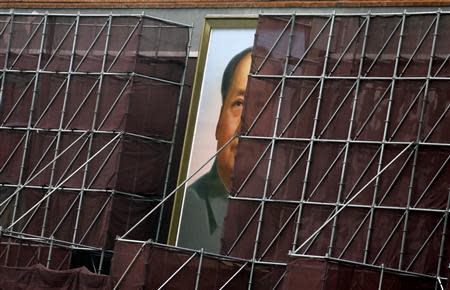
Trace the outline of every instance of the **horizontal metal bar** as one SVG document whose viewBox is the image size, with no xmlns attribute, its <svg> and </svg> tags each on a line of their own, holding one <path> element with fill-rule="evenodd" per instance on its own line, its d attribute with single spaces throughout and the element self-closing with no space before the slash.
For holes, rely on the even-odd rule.
<svg viewBox="0 0 450 290">
<path fill-rule="evenodd" d="M 336 212 L 332 213 L 330 217 L 325 220 L 319 228 L 312 233 L 302 244 L 295 249 L 295 252 L 298 252 L 302 248 L 313 240 L 328 224 L 331 221 L 339 214 L 355 199 L 375 180 L 388 168 L 393 164 L 415 143 L 411 141 L 410 145 L 407 146 L 400 152 L 373 177 L 355 194 L 349 199 L 345 203 L 341 208 L 336 207 Z"/>
<path fill-rule="evenodd" d="M 14 11 L 14 16 L 43 16 L 48 15 L 48 16 L 71 17 L 77 17 L 78 15 L 83 18 L 84 17 L 110 17 L 108 16 L 117 17 L 143 17 L 149 19 L 157 20 L 169 24 L 171 24 L 182 27 L 191 28 L 194 26 L 178 22 L 157 17 L 149 15 L 142 13 L 138 14 L 134 13 L 127 14 L 123 13 L 103 13 L 105 14 L 97 13 L 55 13 L 34 11 L 32 13 L 28 12 L 18 12 Z M 0 12 L 0 16 L 7 15 L 11 15 L 13 12 Z"/>
<path fill-rule="evenodd" d="M 341 143 L 345 145 L 347 143 L 354 144 L 393 145 L 407 145 L 411 142 L 403 141 L 382 141 L 360 140 L 331 139 L 304 138 L 282 137 L 256 136 L 246 136 L 240 135 L 240 139 L 273 141 L 271 140 L 280 141 L 290 141 L 303 142 L 307 143 L 312 141 L 322 143 Z M 0 126 L 0 130 L 23 131 L 33 131 L 39 133 L 49 132 L 50 133 L 56 133 L 60 132 L 65 133 L 80 133 L 91 132 L 95 134 L 105 134 L 116 135 L 120 133 L 130 136 L 139 138 L 158 143 L 172 144 L 173 142 L 169 140 L 159 139 L 130 132 L 112 131 L 97 130 L 69 129 L 64 129 L 32 128 L 22 127 Z M 449 147 L 450 143 L 422 142 L 418 142 L 418 146 L 432 146 Z"/>
<path fill-rule="evenodd" d="M 275 140 L 276 141 L 287 141 L 304 142 L 306 146 L 310 141 L 321 143 L 342 143 L 344 146 L 346 143 L 355 144 L 364 144 L 383 145 L 381 144 L 390 145 L 403 145 L 407 146 L 412 142 L 402 141 L 387 141 L 379 140 L 381 141 L 361 140 L 357 140 L 335 139 L 302 138 L 288 137 L 282 137 L 260 136 L 256 136 L 242 135 L 238 137 L 241 139 L 269 141 Z M 417 145 L 422 146 L 434 146 L 449 147 L 450 143 L 421 142 L 417 142 Z"/>
<path fill-rule="evenodd" d="M 113 138 L 106 143 L 103 147 L 90 157 L 78 167 L 68 176 L 62 181 L 60 181 L 56 187 L 56 188 L 60 188 L 62 184 L 66 183 L 70 178 L 71 178 L 80 170 L 95 158 L 104 150 L 108 147 L 114 142 L 119 142 L 121 137 L 122 137 L 122 134 L 118 134 Z M 48 192 L 38 201 L 29 209 L 18 218 L 14 220 L 11 224 L 9 224 L 7 230 L 12 229 L 14 225 L 15 225 L 26 216 L 31 213 L 34 209 L 38 207 L 53 194 L 56 190 L 55 189 Z M 16 190 L 14 194 L 15 195 L 19 192 Z M 28 183 L 31 180 L 27 180 Z M 17 195 L 16 197 L 16 202 L 17 200 Z"/>
<path fill-rule="evenodd" d="M 152 241 L 146 241 L 129 239 L 117 237 L 116 241 L 119 241 L 131 243 L 135 243 L 139 244 L 146 243 L 150 244 L 159 248 L 165 248 L 172 251 L 180 252 L 184 252 L 189 254 L 196 253 L 201 253 L 202 249 L 193 249 L 176 246 L 164 244 Z M 249 262 L 253 260 L 231 256 L 218 254 L 217 253 L 207 252 L 203 250 L 203 255 L 209 257 L 221 260 L 221 261 L 240 262 Z M 287 263 L 267 261 L 261 261 L 255 260 L 254 263 L 256 264 L 263 265 L 282 266 L 286 266 Z"/>
<path fill-rule="evenodd" d="M 446 81 L 450 80 L 450 77 L 440 76 L 433 76 L 429 77 L 425 76 L 414 77 L 410 76 L 385 77 L 375 76 L 349 76 L 309 75 L 311 76 L 305 75 L 280 75 L 250 74 L 251 77 L 256 78 L 280 79 L 284 78 L 287 79 L 310 80 L 318 80 L 322 79 L 327 80 L 350 80 L 354 81 L 359 79 L 360 80 L 387 81 L 386 82 L 393 80 L 408 81 L 425 81 L 429 80 L 434 81 Z M 33 74 L 38 72 L 43 74 L 66 75 L 71 74 L 69 75 L 92 76 L 105 75 L 127 77 L 131 76 L 144 78 L 177 86 L 182 86 L 182 83 L 178 82 L 142 74 L 131 72 L 104 72 L 88 71 L 90 72 L 76 71 L 69 72 L 63 71 L 37 70 L 33 70 L 25 69 L 27 70 L 11 69 L 0 69 L 0 72 L 14 73 Z M 182 58 L 182 55 L 178 56 Z"/>
<path fill-rule="evenodd" d="M 121 134 L 133 137 L 144 139 L 153 142 L 157 143 L 172 144 L 173 142 L 169 140 L 159 139 L 134 133 L 129 132 L 115 131 L 93 130 L 73 129 L 64 129 L 42 128 L 36 128 L 18 127 L 4 126 L 0 126 L 0 130 L 24 131 L 32 131 L 38 133 L 46 133 L 44 132 L 53 133 L 60 133 L 58 132 L 67 133 L 81 133 L 90 132 L 96 134 L 114 135 Z"/>
<path fill-rule="evenodd" d="M 150 76 L 137 73 L 132 73 L 133 76 L 138 77 L 139 77 L 151 80 L 156 81 L 173 85 L 178 86 L 183 86 L 183 83 L 179 82 L 176 82 L 168 80 L 155 77 Z"/>
<path fill-rule="evenodd" d="M 330 12 L 299 13 L 297 12 L 294 14 L 297 16 L 318 16 L 331 17 L 334 13 L 336 17 L 343 16 L 359 16 L 363 17 L 372 16 L 400 16 L 407 15 L 405 16 L 422 15 L 433 15 L 438 13 L 445 14 L 449 14 L 450 10 L 446 10 L 436 9 L 428 11 L 407 11 L 407 10 L 400 12 L 372 12 L 373 8 L 368 6 L 368 12 L 337 12 L 340 10 L 335 7 L 330 7 Z M 284 16 L 288 17 L 294 15 L 291 13 L 285 13 L 282 12 L 278 13 L 260 13 L 259 16 Z M 341 8 L 344 10 L 348 10 L 347 6 L 346 8 Z M 286 22 L 290 19 L 286 18 Z M 393 7 L 388 7 L 391 9 Z"/>
<path fill-rule="evenodd" d="M 128 239 L 119 237 L 115 240 L 123 242 L 142 244 L 143 243 L 148 243 L 154 246 L 161 248 L 166 248 L 173 251 L 183 252 L 191 254 L 194 253 L 199 253 L 202 251 L 201 249 L 195 250 L 197 249 L 193 249 L 176 246 L 163 244 L 152 241 L 147 241 Z M 230 256 L 226 256 L 215 253 L 204 251 L 203 251 L 204 255 L 208 257 L 217 258 L 221 260 L 235 262 L 247 262 L 247 260 L 245 259 Z"/>
<path fill-rule="evenodd" d="M 60 71 L 38 70 L 29 70 L 7 69 L 0 69 L 0 72 L 12 73 L 29 74 L 37 74 L 35 73 L 45 74 L 60 75 L 65 76 L 69 75 L 74 76 L 117 76 L 126 78 L 133 77 L 138 77 L 155 81 L 172 85 L 178 86 L 182 86 L 182 83 L 160 78 L 154 77 L 133 72 L 109 72 L 91 71 L 87 72 L 79 71 Z"/>
<path fill-rule="evenodd" d="M 27 188 L 34 189 L 47 190 L 60 189 L 64 191 L 78 192 L 80 191 L 93 192 L 109 194 L 121 195 L 125 196 L 139 200 L 146 201 L 160 201 L 161 194 L 151 194 L 154 196 L 145 196 L 137 194 L 121 191 L 110 189 L 83 188 L 67 187 L 60 187 L 33 185 L 25 185 L 25 186 L 18 184 L 0 183 L 0 187 L 5 187 L 14 188 L 21 187 L 21 190 Z"/>
<path fill-rule="evenodd" d="M 158 143 L 161 143 L 170 144 L 174 143 L 174 141 L 155 138 L 134 133 L 128 132 L 124 132 L 124 135 L 129 136 L 135 137 Z"/>
<path fill-rule="evenodd" d="M 281 74 L 274 75 L 250 74 L 251 77 L 256 78 L 277 79 L 281 79 L 285 78 L 287 79 L 310 80 L 318 80 L 322 79 L 327 80 L 353 80 L 351 81 L 362 80 L 384 81 L 388 82 L 393 80 L 408 81 L 415 81 L 440 80 L 445 81 L 450 80 L 450 77 L 426 76 L 415 77 L 409 76 L 384 77 L 376 76 L 334 76 L 324 75 L 326 76 L 318 75 L 279 75 Z"/>
<path fill-rule="evenodd" d="M 79 249 L 101 251 L 105 249 L 82 244 L 74 243 L 67 241 L 51 238 L 52 237 L 39 236 L 26 233 L 7 230 L 2 228 L 1 231 L 2 235 L 5 236 L 17 239 L 30 241 L 43 244 L 49 244 L 52 240 L 55 246 L 55 242 L 58 246 L 70 249 L 74 249 L 74 246 Z"/>
<path fill-rule="evenodd" d="M 172 25 L 142 25 L 143 28 L 153 28 L 176 29 L 183 28 L 185 27 L 183 27 Z M 86 27 L 102 27 L 103 25 L 104 24 L 94 23 L 79 23 L 78 26 L 81 27 L 85 26 Z M 15 20 L 13 24 L 20 24 L 35 25 L 39 23 L 40 22 L 34 21 L 20 21 Z M 125 28 L 133 27 L 136 25 L 132 23 L 130 24 L 114 24 L 111 26 L 118 27 L 127 27 Z M 52 25 L 65 25 L 70 26 L 70 22 L 61 22 L 55 21 L 57 22 L 52 22 Z M 0 23 L 8 23 L 8 21 L 0 21 Z M 106 14 L 105 19 L 106 19 L 110 16 Z M 1 36 L 1 31 L 0 34 Z"/>
<path fill-rule="evenodd" d="M 297 254 L 290 252 L 289 255 L 293 257 L 301 257 L 315 259 L 322 259 L 326 261 L 339 262 L 347 264 L 358 265 L 378 270 L 381 270 L 383 267 L 385 272 L 386 271 L 393 273 L 404 274 L 411 276 L 421 277 L 423 278 L 436 279 L 436 276 L 433 276 L 415 272 L 401 270 L 394 268 L 389 268 L 384 266 L 371 264 L 367 264 L 355 261 L 343 259 L 336 258 L 328 256 L 307 255 L 303 254 Z M 440 278 L 447 280 L 446 276 Z"/>
<path fill-rule="evenodd" d="M 336 206 L 341 207 L 347 204 L 343 203 L 333 203 L 308 201 L 292 200 L 268 199 L 255 198 L 247 197 L 241 197 L 229 196 L 228 198 L 233 200 L 237 200 L 253 202 L 258 203 L 263 202 L 261 201 L 272 203 L 281 203 L 297 205 L 299 204 L 329 207 L 331 208 Z M 440 213 L 445 213 L 446 209 L 421 208 L 415 207 L 388 206 L 379 205 L 375 205 L 374 208 L 377 209 L 404 211 L 407 209 L 411 211 L 423 212 Z M 354 208 L 367 209 L 371 209 L 373 205 L 365 204 L 354 204 L 350 203 L 345 207 Z"/>
</svg>

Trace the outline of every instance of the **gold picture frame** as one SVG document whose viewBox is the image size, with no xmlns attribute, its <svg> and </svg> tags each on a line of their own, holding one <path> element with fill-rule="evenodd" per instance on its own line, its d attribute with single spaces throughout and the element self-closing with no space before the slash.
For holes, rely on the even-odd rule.
<svg viewBox="0 0 450 290">
<path fill-rule="evenodd" d="M 177 245 L 180 224 L 183 213 L 183 201 L 186 190 L 187 184 L 184 184 L 187 178 L 191 178 L 190 174 L 197 169 L 192 164 L 193 145 L 198 132 L 199 112 L 203 116 L 205 111 L 210 112 L 205 95 L 204 84 L 209 75 L 205 79 L 205 74 L 208 73 L 207 68 L 211 66 L 213 52 L 218 53 L 214 46 L 215 36 L 220 34 L 236 36 L 236 40 L 231 43 L 226 43 L 226 51 L 222 61 L 226 62 L 232 58 L 235 53 L 243 48 L 252 47 L 254 35 L 257 23 L 257 15 L 242 15 L 238 16 L 232 15 L 214 15 L 205 17 L 203 29 L 198 56 L 194 81 L 182 153 L 178 177 L 177 186 L 181 186 L 175 195 L 173 204 L 167 243 L 171 245 Z M 212 124 L 207 125 L 210 127 L 215 125 L 217 121 L 208 119 Z M 217 66 L 217 71 L 223 74 L 223 67 Z M 214 113 L 221 109 L 214 106 Z M 242 39 L 251 34 L 251 39 Z M 216 66 L 213 66 L 216 74 Z M 220 99 L 216 95 L 214 99 Z M 194 158 L 196 161 L 202 158 Z M 204 160 L 200 160 L 199 163 L 204 162 Z M 221 104 L 222 100 L 217 101 Z M 220 93 L 220 84 L 218 90 Z M 210 142 L 215 143 L 212 139 Z M 201 239 L 201 235 L 197 238 Z"/>
</svg>

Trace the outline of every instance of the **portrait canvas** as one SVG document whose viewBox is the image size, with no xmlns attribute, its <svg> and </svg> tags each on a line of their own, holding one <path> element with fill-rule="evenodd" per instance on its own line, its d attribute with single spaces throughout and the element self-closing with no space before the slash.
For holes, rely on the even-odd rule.
<svg viewBox="0 0 450 290">
<path fill-rule="evenodd" d="M 225 148 L 222 153 L 222 162 L 216 158 L 218 147 L 227 147 L 222 144 L 230 138 L 228 131 L 239 121 L 243 103 L 243 94 L 251 60 L 251 48 L 253 44 L 256 22 L 255 18 L 236 21 L 232 19 L 206 20 L 209 29 L 203 37 L 203 44 L 199 56 L 188 124 L 188 133 L 191 129 L 191 136 L 186 136 L 182 162 L 186 173 L 180 174 L 179 185 L 184 180 L 188 179 L 183 188 L 182 194 L 178 193 L 175 202 L 179 204 L 179 216 L 172 215 L 171 234 L 172 243 L 182 247 L 197 249 L 202 248 L 206 251 L 219 253 L 223 221 L 227 209 L 228 199 L 229 181 L 224 181 L 224 175 L 230 175 L 221 163 L 230 162 L 224 159 L 234 159 L 234 154 L 223 152 L 231 150 Z M 221 111 L 222 106 L 229 108 L 228 115 Z M 231 96 L 236 90 L 240 93 Z M 175 237 L 174 228 L 177 228 Z"/>
<path fill-rule="evenodd" d="M 221 86 L 224 69 L 233 56 L 247 48 L 251 47 L 253 43 L 254 33 L 254 29 L 226 29 L 212 29 L 203 78 L 200 96 L 200 102 L 197 115 L 189 166 L 188 175 L 189 177 L 216 153 L 216 147 L 215 132 L 220 113 L 220 109 L 222 104 Z M 192 183 L 211 168 L 212 162 L 210 162 L 196 174 L 192 178 L 188 183 Z"/>
</svg>

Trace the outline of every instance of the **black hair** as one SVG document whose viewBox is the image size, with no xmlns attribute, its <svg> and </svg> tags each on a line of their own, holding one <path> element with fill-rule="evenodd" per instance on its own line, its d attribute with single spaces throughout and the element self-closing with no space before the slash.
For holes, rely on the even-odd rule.
<svg viewBox="0 0 450 290">
<path fill-rule="evenodd" d="M 221 88 L 222 100 L 223 104 L 228 93 L 236 67 L 240 61 L 247 53 L 251 52 L 252 48 L 253 47 L 250 47 L 245 49 L 237 54 L 230 60 L 225 69 L 223 74 Z"/>
</svg>

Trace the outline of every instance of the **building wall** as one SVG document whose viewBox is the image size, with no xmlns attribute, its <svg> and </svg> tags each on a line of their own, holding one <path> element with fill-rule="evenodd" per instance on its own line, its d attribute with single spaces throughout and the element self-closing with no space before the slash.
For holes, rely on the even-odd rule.
<svg viewBox="0 0 450 290">
<path fill-rule="evenodd" d="M 18 12 L 43 11 L 48 11 L 52 13 L 78 13 L 100 13 L 127 14 L 134 13 L 139 14 L 144 13 L 148 15 L 192 25 L 194 27 L 191 45 L 191 56 L 195 57 L 199 47 L 205 15 L 252 15 L 256 16 L 261 13 L 308 13 L 315 14 L 335 11 L 339 13 L 363 13 L 369 11 L 376 12 L 435 11 L 438 5 L 443 10 L 450 10 L 450 1 L 411 1 L 403 0 L 391 1 L 387 0 L 373 1 L 356 1 L 352 0 L 346 1 L 252 1 L 245 0 L 237 1 L 220 1 L 202 0 L 190 1 L 186 0 L 162 1 L 140 1 L 130 0 L 118 1 L 113 0 L 107 1 L 79 0 L 58 1 L 6 0 L 0 2 L 0 11 L 9 13 L 11 8 Z"/>
</svg>

